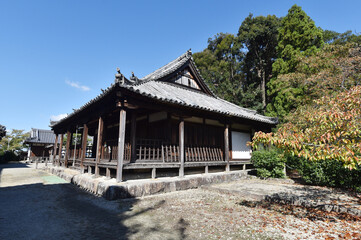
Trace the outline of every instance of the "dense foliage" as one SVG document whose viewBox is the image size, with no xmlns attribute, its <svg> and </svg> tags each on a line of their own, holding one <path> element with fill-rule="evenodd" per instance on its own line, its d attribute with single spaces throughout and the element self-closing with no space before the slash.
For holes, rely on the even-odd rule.
<svg viewBox="0 0 361 240">
<path fill-rule="evenodd" d="M 278 53 L 278 57 L 273 66 L 273 76 L 268 85 L 268 94 L 271 96 L 272 100 L 267 107 L 267 113 L 271 116 L 278 116 L 282 120 L 290 111 L 295 109 L 299 100 L 304 96 L 304 93 L 299 85 L 297 81 L 291 82 L 284 82 L 281 74 L 286 74 L 294 72 L 302 57 L 306 57 L 314 55 L 323 44 L 323 37 L 322 30 L 316 26 L 312 19 L 298 6 L 294 4 L 288 12 L 287 16 L 282 19 L 281 27 L 279 29 L 278 44 L 277 49 Z"/>
<path fill-rule="evenodd" d="M 271 144 L 284 151 L 291 154 L 308 159 L 312 161 L 333 159 L 344 163 L 344 165 L 351 169 L 356 168 L 361 162 L 361 91 L 361 86 L 356 86 L 347 91 L 342 92 L 334 96 L 325 96 L 318 100 L 314 100 L 314 104 L 301 107 L 293 114 L 289 122 L 284 124 L 274 133 L 266 133 L 260 132 L 256 133 L 253 139 L 252 145 L 256 148 L 259 143 L 267 144 Z"/>
<path fill-rule="evenodd" d="M 18 155 L 11 151 L 6 151 L 1 153 L 0 154 L 0 164 L 6 163 L 12 161 L 20 161 L 21 159 L 20 160 L 20 155 Z"/>
<path fill-rule="evenodd" d="M 213 92 L 218 96 L 226 100 L 239 104 L 242 98 L 242 88 L 240 84 L 242 80 L 242 74 L 240 71 L 241 60 L 242 56 L 239 43 L 234 35 L 221 33 L 208 40 L 208 48 L 201 52 L 193 55 L 198 68 L 199 68 L 205 80 Z"/>
<path fill-rule="evenodd" d="M 279 154 L 277 150 L 273 149 L 274 150 L 261 150 L 253 152 L 252 155 L 251 161 L 256 169 L 257 169 L 257 176 L 261 177 L 262 178 L 281 178 L 285 177 L 284 171 L 285 161 L 283 157 Z"/>
<path fill-rule="evenodd" d="M 6 136 L 1 139 L 0 144 L 0 155 L 2 159 L 6 158 L 5 160 L 10 162 L 12 158 L 19 155 L 25 146 L 24 147 L 24 143 L 25 139 L 29 136 L 29 133 L 25 133 L 24 130 L 19 130 L 13 129 L 11 132 L 6 134 Z"/>
<path fill-rule="evenodd" d="M 277 46 L 278 29 L 280 25 L 280 19 L 273 15 L 268 15 L 267 17 L 261 16 L 255 17 L 251 14 L 242 22 L 237 35 L 239 40 L 244 46 L 245 55 L 243 67 L 243 71 L 245 75 L 245 87 L 255 84 L 258 86 L 261 92 L 262 99 L 262 109 L 266 108 L 266 86 L 272 74 L 272 65 L 277 56 L 276 46 Z"/>
<path fill-rule="evenodd" d="M 242 22 L 237 35 L 221 33 L 208 40 L 208 47 L 203 51 L 193 55 L 198 68 L 200 69 L 202 75 L 214 93 L 225 99 L 241 106 L 254 109 L 262 112 L 266 105 L 266 84 L 270 79 L 273 62 L 276 56 L 276 51 L 279 21 L 278 17 L 272 16 L 265 17 L 261 16 L 257 17 L 250 15 Z"/>
<path fill-rule="evenodd" d="M 0 142 L 1 140 L 6 134 L 6 127 L 0 124 Z"/>
<path fill-rule="evenodd" d="M 331 159 L 315 161 L 310 161 L 301 157 L 288 157 L 287 162 L 287 166 L 291 169 L 296 169 L 303 179 L 307 184 L 328 186 L 335 187 L 340 187 L 344 188 L 351 189 L 361 192 L 361 168 L 358 166 L 354 169 L 351 170 L 343 166 L 342 162 L 335 160 Z"/>
<path fill-rule="evenodd" d="M 256 133 L 252 144 L 254 148 L 262 144 L 266 146 L 273 145 L 284 153 L 277 157 L 273 150 L 269 153 L 265 150 L 253 152 L 253 160 L 259 169 L 267 169 L 267 164 L 272 164 L 289 155 L 288 159 L 296 159 L 298 169 L 308 183 L 355 188 L 360 185 L 361 174 L 360 170 L 361 158 L 361 51 L 361 36 L 350 31 L 343 33 L 320 29 L 310 17 L 299 6 L 294 5 L 289 10 L 287 15 L 280 19 L 274 16 L 259 16 L 255 17 L 251 14 L 242 22 L 237 35 L 220 33 L 208 41 L 208 48 L 202 52 L 194 54 L 194 58 L 208 84 L 217 95 L 242 106 L 255 109 L 262 113 L 265 109 L 267 115 L 279 117 L 281 123 L 273 133 Z M 260 170 L 259 174 L 265 177 L 271 176 L 272 170 Z"/>
<path fill-rule="evenodd" d="M 323 39 L 325 43 L 341 45 L 349 43 L 354 43 L 361 44 L 361 35 L 353 34 L 352 31 L 349 30 L 343 33 L 339 33 L 334 31 L 326 30 L 324 31 L 323 32 Z"/>
</svg>

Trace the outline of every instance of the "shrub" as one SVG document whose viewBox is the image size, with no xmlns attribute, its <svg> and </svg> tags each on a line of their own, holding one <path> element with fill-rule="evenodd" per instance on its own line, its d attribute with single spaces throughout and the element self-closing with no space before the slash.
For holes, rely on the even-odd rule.
<svg viewBox="0 0 361 240">
<path fill-rule="evenodd" d="M 10 151 L 5 151 L 5 152 L 0 154 L 0 163 L 6 163 L 12 161 L 18 161 L 20 160 L 20 156 L 16 155 L 14 152 Z"/>
<path fill-rule="evenodd" d="M 285 161 L 283 157 L 279 154 L 279 152 L 273 149 L 269 150 L 260 150 L 252 152 L 252 156 L 251 160 L 254 166 L 257 170 L 257 176 L 261 177 L 262 178 L 283 178 L 285 177 L 284 170 L 284 165 Z"/>
<path fill-rule="evenodd" d="M 305 182 L 309 184 L 316 185 L 335 187 L 345 188 L 354 190 L 361 191 L 361 169 L 358 165 L 355 169 L 351 169 L 345 168 L 342 162 L 335 160 L 324 160 L 312 161 L 301 158 L 295 157 L 287 157 L 287 166 L 297 170 L 302 177 Z"/>
</svg>

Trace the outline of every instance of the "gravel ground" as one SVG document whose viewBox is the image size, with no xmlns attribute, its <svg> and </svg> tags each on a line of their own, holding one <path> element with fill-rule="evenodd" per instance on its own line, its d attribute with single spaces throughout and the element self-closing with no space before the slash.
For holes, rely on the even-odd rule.
<svg viewBox="0 0 361 240">
<path fill-rule="evenodd" d="M 279 204 L 270 204 L 260 201 L 250 201 L 246 196 L 231 192 L 221 192 L 210 189 L 196 189 L 157 195 L 142 198 L 110 201 L 89 194 L 70 184 L 65 183 L 61 179 L 43 172 L 30 168 L 25 165 L 0 165 L 0 201 L 2 205 L 0 213 L 0 239 L 361 239 L 361 222 L 359 218 L 346 215 L 332 214 L 300 207 L 291 207 Z"/>
</svg>

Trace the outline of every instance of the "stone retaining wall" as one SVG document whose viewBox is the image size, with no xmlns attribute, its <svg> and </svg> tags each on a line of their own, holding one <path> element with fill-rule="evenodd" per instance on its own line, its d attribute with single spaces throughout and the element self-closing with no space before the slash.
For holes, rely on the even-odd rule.
<svg viewBox="0 0 361 240">
<path fill-rule="evenodd" d="M 341 202 L 335 201 L 330 200 L 326 198 L 314 199 L 310 196 L 298 196 L 293 194 L 287 193 L 279 193 L 264 197 L 266 201 L 273 203 L 285 204 L 299 206 L 316 209 L 328 212 L 347 213 L 356 216 L 361 216 L 361 210 L 359 204 L 349 204 Z"/>
<path fill-rule="evenodd" d="M 115 179 L 108 179 L 105 177 L 96 177 L 93 175 L 87 174 L 82 174 L 78 171 L 61 167 L 47 167 L 45 170 L 64 179 L 69 182 L 74 184 L 96 195 L 101 196 L 109 200 L 128 198 L 140 197 L 155 194 L 197 188 L 200 186 L 210 184 L 238 180 L 247 178 L 248 172 L 243 170 L 237 171 L 225 172 L 202 174 L 188 175 L 184 177 L 171 177 L 155 179 L 131 180 L 120 183 L 116 183 Z"/>
</svg>

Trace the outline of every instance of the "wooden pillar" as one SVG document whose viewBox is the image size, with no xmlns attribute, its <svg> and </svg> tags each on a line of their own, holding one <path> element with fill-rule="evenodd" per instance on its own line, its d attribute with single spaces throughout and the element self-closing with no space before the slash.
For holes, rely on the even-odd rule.
<svg viewBox="0 0 361 240">
<path fill-rule="evenodd" d="M 72 151 L 71 150 L 75 151 L 74 150 L 73 143 L 73 139 L 74 135 L 72 131 L 70 137 L 70 143 L 69 148 L 70 150 L 69 155 L 69 159 L 70 159 L 75 155 L 71 154 Z M 71 165 L 74 166 L 74 164 Z M 74 160 L 73 161 L 74 163 Z"/>
<path fill-rule="evenodd" d="M 134 110 L 131 115 L 131 162 L 135 162 L 136 160 L 136 113 Z"/>
<path fill-rule="evenodd" d="M 56 134 L 54 147 L 52 157 L 52 162 L 54 163 L 56 161 L 57 151 L 58 138 L 58 134 Z"/>
<path fill-rule="evenodd" d="M 83 125 L 82 141 L 82 145 L 81 162 L 81 172 L 84 173 L 84 167 L 83 163 L 85 158 L 86 152 L 87 140 L 88 132 L 88 128 L 86 124 Z"/>
<path fill-rule="evenodd" d="M 226 124 L 224 132 L 224 148 L 225 146 L 224 151 L 225 151 L 224 153 L 226 165 L 226 171 L 230 171 L 229 158 L 229 126 L 230 125 Z"/>
<path fill-rule="evenodd" d="M 180 120 L 179 127 L 179 158 L 180 163 L 179 176 L 182 177 L 184 176 L 184 119 L 181 118 Z"/>
<path fill-rule="evenodd" d="M 124 157 L 125 137 L 126 117 L 126 113 L 125 109 L 121 109 L 120 111 L 119 128 L 118 148 L 117 165 L 116 181 L 121 183 L 123 176 L 122 178 L 123 163 Z"/>
<path fill-rule="evenodd" d="M 95 175 L 98 176 L 99 174 L 99 166 L 98 166 L 100 162 L 101 155 L 102 149 L 102 142 L 103 134 L 104 122 L 102 117 L 99 117 L 98 126 L 97 144 L 96 157 Z"/>
<path fill-rule="evenodd" d="M 61 158 L 62 158 L 62 154 L 63 140 L 64 134 L 61 134 L 60 139 L 59 154 L 58 163 L 57 161 L 58 165 L 59 166 L 60 166 Z"/>
<path fill-rule="evenodd" d="M 68 129 L 67 134 L 67 138 L 66 147 L 65 162 L 65 167 L 67 167 L 69 155 L 69 149 L 71 138 L 71 133 Z"/>
</svg>

